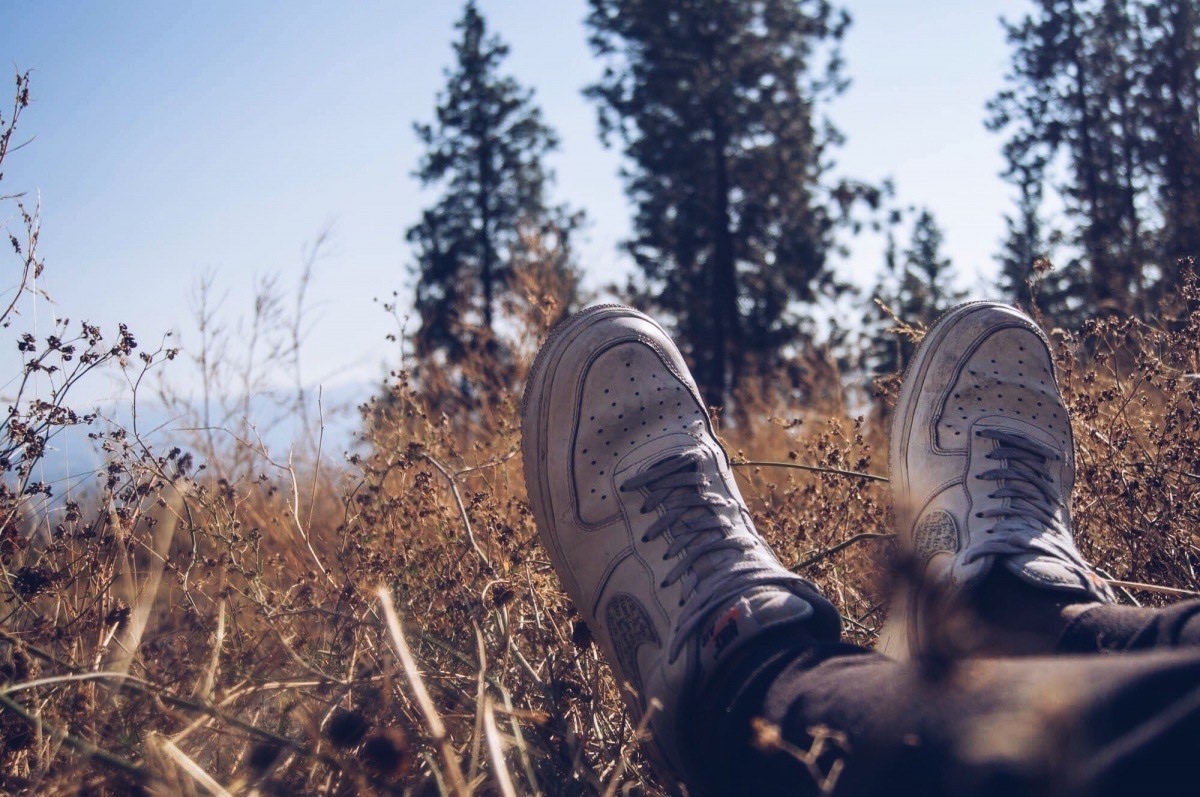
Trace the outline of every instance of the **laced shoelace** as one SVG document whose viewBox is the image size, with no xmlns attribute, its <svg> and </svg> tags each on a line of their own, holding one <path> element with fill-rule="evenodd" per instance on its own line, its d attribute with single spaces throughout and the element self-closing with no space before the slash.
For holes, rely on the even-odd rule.
<svg viewBox="0 0 1200 797">
<path fill-rule="evenodd" d="M 663 559 L 681 557 L 658 586 L 664 590 L 686 575 L 690 577 L 679 605 L 684 608 L 673 631 L 669 652 L 669 664 L 676 660 L 685 642 L 706 617 L 708 610 L 735 598 L 749 588 L 762 585 L 784 585 L 807 582 L 767 560 L 747 557 L 702 577 L 693 568 L 702 557 L 723 550 L 743 551 L 754 548 L 757 544 L 751 536 L 735 537 L 726 534 L 734 529 L 733 522 L 720 511 L 737 505 L 732 499 L 713 490 L 713 482 L 699 469 L 706 452 L 694 449 L 666 457 L 619 485 L 622 492 L 648 491 L 639 511 L 643 514 L 662 508 L 662 514 L 651 523 L 641 540 L 648 543 L 670 530 L 672 539 Z"/>
<path fill-rule="evenodd" d="M 975 479 L 1001 482 L 1001 486 L 987 497 L 994 499 L 1008 499 L 1005 506 L 991 508 L 976 512 L 976 518 L 998 518 L 999 522 L 987 532 L 989 538 L 966 553 L 964 562 L 969 563 L 986 556 L 1045 555 L 1069 562 L 1085 572 L 1088 568 L 1075 546 L 1070 533 L 1063 521 L 1066 511 L 1065 500 L 1049 471 L 1051 463 L 1061 461 L 1061 454 L 1046 444 L 1017 433 L 995 429 L 984 429 L 974 432 L 978 436 L 994 440 L 999 444 L 985 458 L 1006 463 L 976 475 Z"/>
</svg>

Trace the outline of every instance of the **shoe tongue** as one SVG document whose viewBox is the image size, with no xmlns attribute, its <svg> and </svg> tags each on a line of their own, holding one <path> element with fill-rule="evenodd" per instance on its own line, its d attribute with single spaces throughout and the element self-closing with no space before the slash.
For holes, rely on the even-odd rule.
<svg viewBox="0 0 1200 797">
<path fill-rule="evenodd" d="M 727 660 L 747 642 L 765 630 L 787 624 L 807 621 L 815 613 L 812 605 L 800 596 L 779 587 L 763 586 L 752 589 L 712 610 L 702 628 L 697 641 L 697 654 L 702 674 L 706 676 Z"/>
<path fill-rule="evenodd" d="M 662 462 L 668 456 L 697 451 L 700 455 L 693 467 L 708 478 L 709 484 L 698 489 L 715 493 L 727 501 L 724 505 L 690 507 L 676 522 L 682 526 L 690 519 L 699 521 L 707 519 L 716 514 L 726 519 L 735 530 L 739 524 L 748 525 L 752 522 L 741 511 L 742 501 L 735 484 L 729 485 L 724 478 L 720 463 L 725 454 L 719 448 L 703 439 L 686 433 L 676 433 L 652 439 L 639 446 L 635 446 L 618 464 L 615 475 L 619 483 L 635 473 L 639 473 Z M 706 579 L 719 577 L 747 563 L 748 551 L 724 548 L 708 552 L 692 562 L 690 568 L 700 593 L 704 592 Z M 696 534 L 691 544 L 700 545 L 722 533 L 722 529 L 709 529 Z M 753 534 L 752 526 L 744 531 Z"/>
</svg>

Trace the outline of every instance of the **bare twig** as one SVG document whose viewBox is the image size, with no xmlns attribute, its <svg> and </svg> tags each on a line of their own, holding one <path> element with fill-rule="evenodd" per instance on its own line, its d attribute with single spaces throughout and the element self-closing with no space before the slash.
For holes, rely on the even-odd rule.
<svg viewBox="0 0 1200 797">
<path fill-rule="evenodd" d="M 731 463 L 733 467 L 773 467 L 786 468 L 818 473 L 823 473 L 863 479 L 885 483 L 889 481 L 887 477 L 861 472 L 821 466 L 814 466 L 791 462 L 771 461 L 736 461 Z"/>
<path fill-rule="evenodd" d="M 454 475 L 443 465 L 427 453 L 422 453 L 421 456 L 432 465 L 444 478 L 450 486 L 451 492 L 460 514 L 464 527 L 467 539 L 472 548 L 489 570 L 491 569 L 491 562 L 477 542 L 473 532 L 465 505 L 463 501 Z"/>
<path fill-rule="evenodd" d="M 800 570 L 818 562 L 864 540 L 877 539 L 892 539 L 896 535 L 889 533 L 864 532 L 855 535 L 829 548 L 812 555 L 798 563 L 793 569 Z"/>
<path fill-rule="evenodd" d="M 1200 597 L 1200 592 L 1170 587 L 1106 578 L 1106 582 L 1111 585 L 1117 587 L 1180 597 Z"/>
<path fill-rule="evenodd" d="M 507 452 L 491 460 L 472 466 L 466 467 L 453 473 L 456 478 L 475 472 L 496 467 L 509 461 L 519 452 L 519 446 L 515 446 Z"/>
</svg>

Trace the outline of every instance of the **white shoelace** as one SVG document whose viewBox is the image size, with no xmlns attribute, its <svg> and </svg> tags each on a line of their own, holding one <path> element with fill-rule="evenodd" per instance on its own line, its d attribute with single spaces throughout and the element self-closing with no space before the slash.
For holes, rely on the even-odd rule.
<svg viewBox="0 0 1200 797">
<path fill-rule="evenodd" d="M 701 558 L 721 550 L 750 550 L 758 545 L 752 536 L 733 537 L 734 524 L 721 510 L 737 506 L 732 499 L 715 491 L 713 481 L 700 470 L 700 463 L 707 458 L 704 449 L 692 449 L 667 456 L 619 485 L 622 492 L 648 491 L 639 512 L 646 514 L 660 508 L 664 511 L 646 530 L 642 542 L 649 542 L 670 531 L 672 540 L 663 558 L 681 557 L 659 585 L 663 590 L 690 574 L 680 606 L 683 610 L 673 631 L 669 651 L 669 664 L 676 660 L 690 634 L 703 622 L 710 610 L 735 599 L 749 588 L 766 585 L 788 586 L 809 583 L 769 560 L 746 557 L 701 577 L 694 568 Z"/>
<path fill-rule="evenodd" d="M 976 475 L 975 479 L 1001 482 L 1001 486 L 987 497 L 994 499 L 1009 498 L 1006 506 L 986 509 L 976 513 L 976 518 L 998 518 L 999 522 L 988 531 L 989 538 L 966 553 L 964 563 L 970 563 L 986 556 L 1045 555 L 1064 562 L 1084 573 L 1091 571 L 1082 558 L 1064 521 L 1066 514 L 1065 500 L 1049 472 L 1050 464 L 1062 460 L 1061 454 L 1046 444 L 1017 433 L 993 429 L 975 431 L 977 436 L 995 440 L 999 445 L 985 458 L 1006 463 Z"/>
</svg>

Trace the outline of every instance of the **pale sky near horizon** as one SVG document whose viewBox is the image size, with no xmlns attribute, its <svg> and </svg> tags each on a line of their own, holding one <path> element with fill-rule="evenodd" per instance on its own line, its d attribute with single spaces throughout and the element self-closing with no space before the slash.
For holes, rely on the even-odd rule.
<svg viewBox="0 0 1200 797">
<path fill-rule="evenodd" d="M 141 0 L 111 4 L 6 0 L 0 39 L 0 63 L 33 70 L 33 104 L 23 117 L 21 137 L 33 140 L 6 163 L 3 192 L 39 191 L 43 209 L 42 252 L 48 264 L 43 284 L 56 298 L 58 314 L 114 326 L 124 321 L 149 343 L 171 328 L 195 342 L 188 297 L 199 275 L 210 270 L 228 294 L 227 313 L 247 312 L 254 276 L 279 272 L 285 285 L 296 280 L 304 248 L 328 225 L 333 245 L 316 269 L 316 328 L 303 357 L 307 379 L 329 385 L 378 379 L 397 358 L 390 320 L 372 300 L 398 290 L 407 303 L 411 255 L 402 235 L 429 199 L 410 176 L 420 153 L 411 122 L 429 119 L 447 66 L 461 2 L 161 2 Z M 837 155 L 838 173 L 870 180 L 894 177 L 899 202 L 931 207 L 946 234 L 946 248 L 969 287 L 986 290 L 1012 194 L 999 177 L 1001 139 L 983 128 L 984 104 L 1001 84 L 1009 55 L 998 19 L 1025 11 L 1022 0 L 932 0 L 916 5 L 884 0 L 849 0 L 854 22 L 844 46 L 852 87 L 829 111 L 849 140 Z M 480 0 L 481 12 L 513 50 L 506 68 L 535 93 L 563 145 L 549 160 L 558 177 L 553 196 L 588 211 L 590 225 L 581 260 L 591 287 L 621 279 L 630 266 L 617 249 L 630 217 L 617 174 L 621 157 L 597 141 L 595 110 L 579 93 L 600 71 L 586 44 L 585 1 Z M 867 286 L 879 267 L 879 241 L 849 241 L 853 254 L 835 264 L 841 275 Z"/>
</svg>

